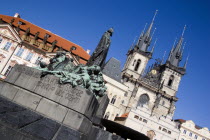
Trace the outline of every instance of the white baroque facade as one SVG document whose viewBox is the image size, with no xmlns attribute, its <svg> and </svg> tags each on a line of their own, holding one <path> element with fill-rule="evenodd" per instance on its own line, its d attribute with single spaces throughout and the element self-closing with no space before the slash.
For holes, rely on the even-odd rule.
<svg viewBox="0 0 210 140">
<path fill-rule="evenodd" d="M 204 127 L 203 128 L 199 126 L 198 126 L 191 120 L 185 120 L 187 121 L 183 120 L 180 119 L 175 121 L 178 123 L 180 130 L 179 140 L 210 140 L 210 132 L 208 128 Z"/>
</svg>

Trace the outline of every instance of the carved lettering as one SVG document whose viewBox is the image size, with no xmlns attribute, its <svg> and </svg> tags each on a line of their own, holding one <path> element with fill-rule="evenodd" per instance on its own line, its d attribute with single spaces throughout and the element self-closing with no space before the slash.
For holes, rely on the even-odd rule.
<svg viewBox="0 0 210 140">
<path fill-rule="evenodd" d="M 16 68 L 15 71 L 26 74 L 26 75 L 31 76 L 37 78 L 41 77 L 40 76 L 40 73 L 29 68 L 27 68 L 23 66 L 20 66 Z"/>
</svg>

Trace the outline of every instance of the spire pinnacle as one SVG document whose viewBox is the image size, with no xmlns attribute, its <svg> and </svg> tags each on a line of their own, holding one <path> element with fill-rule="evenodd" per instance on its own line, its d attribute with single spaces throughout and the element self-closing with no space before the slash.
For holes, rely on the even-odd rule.
<svg viewBox="0 0 210 140">
<path fill-rule="evenodd" d="M 146 23 L 142 32 L 142 35 L 145 31 L 146 27 L 148 23 Z"/>
<path fill-rule="evenodd" d="M 157 37 L 152 48 L 151 53 L 155 52 L 154 51 L 155 46 L 157 41 Z"/>
<path fill-rule="evenodd" d="M 186 69 L 189 57 L 189 53 L 188 55 L 185 62 L 184 67 L 184 69 Z"/>
<path fill-rule="evenodd" d="M 172 48 L 171 52 L 172 50 L 173 52 L 177 39 L 177 38 L 175 38 Z"/>
<path fill-rule="evenodd" d="M 186 24 L 183 29 L 183 31 L 181 37 L 183 37 L 186 29 Z"/>
<path fill-rule="evenodd" d="M 132 50 L 136 41 L 137 36 L 135 36 L 134 40 L 130 48 L 130 50 Z"/>
<path fill-rule="evenodd" d="M 141 39 L 141 38 L 144 34 L 147 24 L 148 23 L 146 23 L 143 30 L 140 35 L 136 45 L 138 45 Z"/>
<path fill-rule="evenodd" d="M 166 54 L 166 51 L 164 51 L 164 53 L 161 63 L 162 65 Z"/>
<path fill-rule="evenodd" d="M 150 41 L 151 41 L 154 34 L 156 30 L 156 28 L 155 28 L 151 36 Z"/>
<path fill-rule="evenodd" d="M 156 10 L 152 20 L 153 23 L 157 14 L 158 10 Z"/>
<path fill-rule="evenodd" d="M 181 56 L 182 56 L 185 48 L 186 42 L 185 42 L 182 49 Z"/>
</svg>

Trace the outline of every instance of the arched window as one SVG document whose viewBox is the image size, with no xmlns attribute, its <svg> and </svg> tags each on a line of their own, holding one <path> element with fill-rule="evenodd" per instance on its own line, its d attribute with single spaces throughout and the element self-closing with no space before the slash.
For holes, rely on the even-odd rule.
<svg viewBox="0 0 210 140">
<path fill-rule="evenodd" d="M 110 114 L 111 113 L 107 112 L 104 117 L 104 119 L 108 119 Z"/>
<path fill-rule="evenodd" d="M 172 86 L 172 84 L 174 80 L 174 76 L 172 75 L 171 75 L 168 82 L 168 86 Z"/>
<path fill-rule="evenodd" d="M 111 104 L 114 104 L 116 100 L 117 96 L 115 94 L 111 100 Z"/>
<path fill-rule="evenodd" d="M 136 59 L 135 59 L 133 63 L 133 67 L 135 65 Z"/>
<path fill-rule="evenodd" d="M 138 69 L 141 63 L 141 60 L 139 58 L 135 66 L 134 71 L 138 71 Z"/>
<path fill-rule="evenodd" d="M 149 96 L 146 94 L 142 94 L 144 95 L 141 95 L 138 102 L 138 106 L 143 106 L 144 104 L 148 104 L 149 100 Z"/>
</svg>

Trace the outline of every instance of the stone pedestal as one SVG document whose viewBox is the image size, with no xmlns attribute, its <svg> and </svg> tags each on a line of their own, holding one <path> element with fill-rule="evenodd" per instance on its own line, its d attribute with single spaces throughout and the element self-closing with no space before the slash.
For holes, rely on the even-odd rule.
<svg viewBox="0 0 210 140">
<path fill-rule="evenodd" d="M 41 71 L 36 69 L 25 66 L 20 65 L 16 65 L 5 80 L 0 82 L 0 129 L 4 129 L 0 135 L 5 135 L 5 138 L 10 138 L 10 133 L 14 133 L 13 137 L 14 136 L 20 137 L 21 140 L 30 139 L 54 139 L 58 140 L 71 139 L 90 139 L 92 140 L 101 138 L 97 134 L 107 133 L 111 136 L 112 134 L 103 130 L 98 127 L 96 134 L 94 130 L 96 130 L 94 125 L 100 126 L 100 121 L 103 116 L 109 101 L 106 95 L 98 101 L 94 94 L 87 90 L 78 86 L 74 88 L 69 84 L 65 84 L 63 85 L 59 84 L 59 78 L 52 75 L 48 75 L 42 78 L 40 78 Z M 96 136 L 95 139 L 89 135 L 93 135 L 94 132 Z M 30 135 L 31 137 L 26 136 Z M 16 112 L 16 114 L 12 112 Z"/>
</svg>

